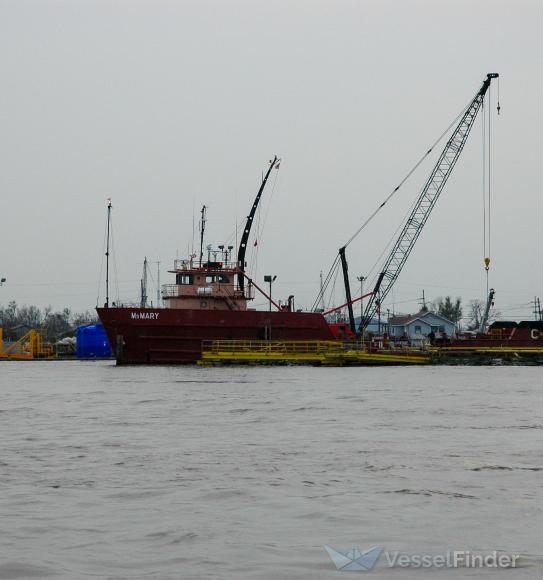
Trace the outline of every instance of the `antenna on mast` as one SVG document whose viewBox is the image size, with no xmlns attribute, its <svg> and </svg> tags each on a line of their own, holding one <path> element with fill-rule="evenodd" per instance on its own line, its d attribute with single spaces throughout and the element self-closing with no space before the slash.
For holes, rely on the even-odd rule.
<svg viewBox="0 0 543 580">
<path fill-rule="evenodd" d="M 199 262 L 200 268 L 202 267 L 203 253 L 203 248 L 204 236 L 206 220 L 206 214 L 207 206 L 203 205 L 201 210 L 200 233 L 200 257 Z"/>
<path fill-rule="evenodd" d="M 109 272 L 110 238 L 110 229 L 111 213 L 112 205 L 111 198 L 108 198 L 107 213 L 107 233 L 106 258 L 106 298 L 105 307 L 109 309 Z"/>
<path fill-rule="evenodd" d="M 145 255 L 143 266 L 143 275 L 141 281 L 141 289 L 140 308 L 147 308 L 147 258 Z"/>
<path fill-rule="evenodd" d="M 161 297 L 160 278 L 160 262 L 161 261 L 157 260 L 157 307 L 161 308 Z"/>
</svg>

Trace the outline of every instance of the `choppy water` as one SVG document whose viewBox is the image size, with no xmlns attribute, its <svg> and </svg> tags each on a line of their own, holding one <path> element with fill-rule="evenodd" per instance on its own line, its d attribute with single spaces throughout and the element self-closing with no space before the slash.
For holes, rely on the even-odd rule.
<svg viewBox="0 0 543 580">
<path fill-rule="evenodd" d="M 380 560 L 368 578 L 541 578 L 543 574 L 543 370 L 539 368 L 486 367 L 317 369 L 291 368 L 114 367 L 111 363 L 44 362 L 40 363 L 3 363 L 0 367 L 0 578 L 123 579 L 342 579 L 323 549 L 324 544 L 340 547 L 384 545 L 388 550 L 438 554 L 448 549 L 495 550 L 523 554 L 517 570 L 403 570 L 386 568 Z"/>
</svg>

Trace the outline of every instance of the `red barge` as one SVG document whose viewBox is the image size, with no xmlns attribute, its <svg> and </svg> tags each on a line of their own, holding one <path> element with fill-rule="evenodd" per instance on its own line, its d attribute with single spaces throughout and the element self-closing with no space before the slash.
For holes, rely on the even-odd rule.
<svg viewBox="0 0 543 580">
<path fill-rule="evenodd" d="M 471 335 L 460 335 L 451 340 L 438 343 L 438 350 L 451 357 L 460 357 L 467 356 L 476 357 L 477 355 L 486 356 L 510 355 L 514 357 L 531 356 L 543 357 L 543 322 L 534 320 L 517 322 L 511 321 L 496 321 L 490 325 L 487 332 L 478 332 Z"/>
</svg>

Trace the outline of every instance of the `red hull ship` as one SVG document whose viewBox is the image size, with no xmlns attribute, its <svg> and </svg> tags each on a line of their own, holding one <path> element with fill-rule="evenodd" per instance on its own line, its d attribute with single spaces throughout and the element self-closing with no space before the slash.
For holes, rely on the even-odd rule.
<svg viewBox="0 0 543 580">
<path fill-rule="evenodd" d="M 106 280 L 106 305 L 96 309 L 107 334 L 118 364 L 186 363 L 198 361 L 201 356 L 203 341 L 219 340 L 332 340 L 336 338 L 354 338 L 347 325 L 328 324 L 322 313 L 294 311 L 294 297 L 290 296 L 285 304 L 277 303 L 245 274 L 245 255 L 253 219 L 261 196 L 272 169 L 278 167 L 279 161 L 276 156 L 270 163 L 254 202 L 242 236 L 236 260 L 232 260 L 233 246 L 204 247 L 205 205 L 202 210 L 199 258 L 194 254 L 188 258 L 175 260 L 171 273 L 175 275 L 175 283 L 162 286 L 162 299 L 165 307 L 153 308 L 109 305 Z M 248 304 L 254 297 L 255 289 L 269 301 L 269 310 L 249 309 Z M 204 250 L 208 256 L 204 261 Z"/>
<path fill-rule="evenodd" d="M 224 339 L 245 340 L 261 340 L 270 336 L 275 340 L 331 340 L 335 338 L 322 314 L 305 312 L 273 312 L 252 310 L 240 311 L 161 308 L 159 309 L 121 308 L 97 308 L 98 313 L 107 333 L 118 363 L 135 364 L 139 363 L 150 364 L 187 363 L 197 361 L 201 355 L 203 341 Z"/>
</svg>

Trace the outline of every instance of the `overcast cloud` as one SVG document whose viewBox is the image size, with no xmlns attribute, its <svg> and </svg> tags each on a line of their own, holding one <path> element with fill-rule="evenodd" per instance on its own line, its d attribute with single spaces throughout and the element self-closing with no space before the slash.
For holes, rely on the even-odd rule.
<svg viewBox="0 0 543 580">
<path fill-rule="evenodd" d="M 539 1 L 273 1 L 0 1 L 0 192 L 2 203 L 2 246 L 0 274 L 9 280 L 0 290 L 0 300 L 85 310 L 96 305 L 104 233 L 106 198 L 113 198 L 116 263 L 121 299 L 136 298 L 143 257 L 162 262 L 162 282 L 177 252 L 184 255 L 192 239 L 193 208 L 209 205 L 208 242 L 223 243 L 247 214 L 268 160 L 276 153 L 283 159 L 275 186 L 267 188 L 261 214 L 257 279 L 268 273 L 277 274 L 276 297 L 296 296 L 298 305 L 310 306 L 318 289 L 320 269 L 327 270 L 339 248 L 398 182 L 475 93 L 488 72 L 500 72 L 501 116 L 492 115 L 492 262 L 490 282 L 497 292 L 495 306 L 510 318 L 531 316 L 530 299 L 542 292 L 541 247 L 543 120 L 543 3 Z M 414 311 L 423 288 L 430 299 L 447 294 L 485 298 L 482 238 L 482 130 L 479 122 L 388 302 L 399 311 Z M 352 277 L 370 272 L 432 167 L 427 162 L 395 199 L 347 250 Z"/>
</svg>

